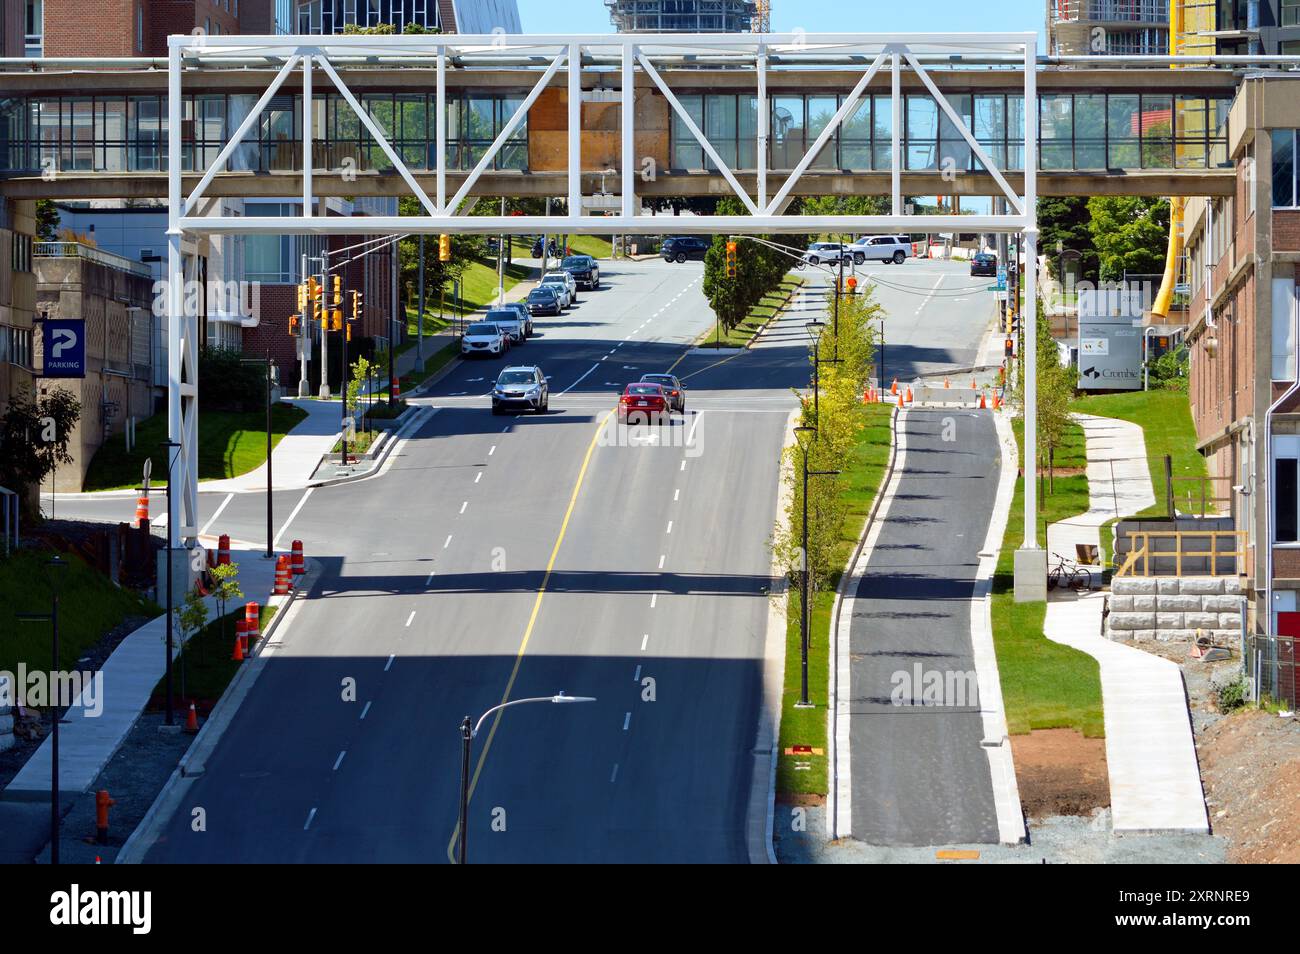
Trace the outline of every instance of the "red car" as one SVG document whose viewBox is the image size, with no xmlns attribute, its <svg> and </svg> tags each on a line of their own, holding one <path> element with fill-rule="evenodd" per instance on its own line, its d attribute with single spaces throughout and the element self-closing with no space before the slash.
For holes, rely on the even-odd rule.
<svg viewBox="0 0 1300 954">
<path fill-rule="evenodd" d="M 627 385 L 619 400 L 618 409 L 618 419 L 620 423 L 627 423 L 629 419 L 636 423 L 661 422 L 670 416 L 669 400 L 662 385 L 653 383 L 639 382 Z"/>
</svg>

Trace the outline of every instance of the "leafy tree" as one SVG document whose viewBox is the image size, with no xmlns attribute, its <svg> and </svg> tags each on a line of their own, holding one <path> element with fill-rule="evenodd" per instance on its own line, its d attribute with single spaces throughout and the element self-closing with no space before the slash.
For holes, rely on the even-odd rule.
<svg viewBox="0 0 1300 954">
<path fill-rule="evenodd" d="M 56 203 L 49 199 L 39 199 L 36 203 L 36 236 L 38 241 L 56 241 L 60 216 Z"/>
<path fill-rule="evenodd" d="M 1187 392 L 1189 385 L 1188 369 L 1189 365 L 1189 350 L 1185 347 L 1180 347 L 1162 355 L 1149 365 L 1149 383 L 1151 388 Z"/>
<path fill-rule="evenodd" d="M 1088 201 L 1092 242 L 1099 258 L 1099 276 L 1102 281 L 1120 281 L 1124 273 L 1153 274 L 1163 272 L 1167 250 L 1169 223 L 1169 204 L 1167 199 L 1126 196 L 1092 196 Z"/>
<path fill-rule="evenodd" d="M 1047 197 L 1039 199 L 1038 210 L 1038 222 L 1040 230 L 1040 251 L 1046 258 L 1049 269 L 1054 277 L 1060 278 L 1059 269 L 1061 258 L 1056 251 L 1058 241 L 1065 248 L 1079 253 L 1079 274 L 1082 279 L 1096 282 L 1098 275 L 1098 262 L 1090 228 L 1091 218 L 1086 197 Z"/>
<path fill-rule="evenodd" d="M 1059 347 L 1052 335 L 1040 301 L 1037 307 L 1037 424 L 1039 465 L 1047 464 L 1051 479 L 1051 465 L 1055 450 L 1062 446 L 1070 420 L 1070 406 L 1075 390 L 1075 373 L 1072 368 L 1061 364 Z M 1025 363 L 1022 359 L 1017 364 L 1017 377 L 1012 396 L 1023 416 L 1025 393 L 1024 371 Z"/>
<path fill-rule="evenodd" d="M 182 647 L 180 672 L 181 682 L 180 691 L 183 698 L 186 694 L 186 674 L 188 653 L 184 650 L 188 643 L 206 627 L 208 618 L 208 610 L 204 597 L 196 587 L 190 589 L 176 615 L 177 624 L 181 632 L 181 643 Z M 165 639 L 165 635 L 159 638 Z"/>
<path fill-rule="evenodd" d="M 266 399 L 265 366 L 244 362 L 241 352 L 223 348 L 205 348 L 200 351 L 198 363 L 199 388 L 205 409 L 225 411 L 248 412 L 264 408 Z"/>
<path fill-rule="evenodd" d="M 218 565 L 209 571 L 214 584 L 212 594 L 218 602 L 219 608 L 218 618 L 225 620 L 227 603 L 231 600 L 241 599 L 244 595 L 238 579 L 239 568 L 237 563 L 231 563 Z"/>
<path fill-rule="evenodd" d="M 71 463 L 73 458 L 68 448 L 72 433 L 80 418 L 81 405 L 71 392 L 58 387 L 36 397 L 29 388 L 25 388 L 12 398 L 0 419 L 0 485 L 17 492 L 24 501 L 29 501 L 32 489 L 37 488 L 61 464 Z"/>
</svg>

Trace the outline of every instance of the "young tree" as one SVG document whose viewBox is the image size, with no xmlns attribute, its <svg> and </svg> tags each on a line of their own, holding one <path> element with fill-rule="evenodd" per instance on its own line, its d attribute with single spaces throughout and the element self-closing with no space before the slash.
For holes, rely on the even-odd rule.
<svg viewBox="0 0 1300 954">
<path fill-rule="evenodd" d="M 181 684 L 180 691 L 183 698 L 186 694 L 186 676 L 188 652 L 188 643 L 204 629 L 208 620 L 208 610 L 204 598 L 197 588 L 192 588 L 186 595 L 182 604 L 176 612 L 177 624 L 181 632 Z"/>
<path fill-rule="evenodd" d="M 61 464 L 71 463 L 73 459 L 68 449 L 72 433 L 80 418 L 81 407 L 79 402 L 68 390 L 57 388 L 35 397 L 28 387 L 13 397 L 0 419 L 0 485 L 15 491 L 27 502 L 33 488 L 37 488 Z"/>
<path fill-rule="evenodd" d="M 228 601 L 241 599 L 244 595 L 240 586 L 238 578 L 238 564 L 234 563 L 217 565 L 209 572 L 214 582 L 213 595 L 218 603 L 219 608 L 218 619 L 224 620 Z M 225 636 L 223 621 L 223 636 Z"/>
</svg>

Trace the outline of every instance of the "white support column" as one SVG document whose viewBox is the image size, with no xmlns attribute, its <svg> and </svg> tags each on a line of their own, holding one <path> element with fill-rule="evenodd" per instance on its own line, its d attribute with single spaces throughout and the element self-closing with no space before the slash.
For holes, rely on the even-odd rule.
<svg viewBox="0 0 1300 954">
<path fill-rule="evenodd" d="M 634 128 L 635 93 L 634 82 L 634 62 L 637 48 L 630 42 L 625 41 L 622 51 L 621 76 L 621 213 L 624 218 L 631 218 L 635 213 L 635 183 L 636 166 Z"/>
<path fill-rule="evenodd" d="M 765 210 L 768 205 L 768 186 L 767 182 L 769 126 L 770 112 L 767 95 L 767 56 L 766 47 L 760 43 L 756 55 L 757 79 L 757 169 L 758 207 Z"/>
<path fill-rule="evenodd" d="M 1046 551 L 1040 547 L 1037 536 L 1038 504 L 1037 481 L 1038 426 L 1037 403 L 1037 266 L 1039 232 L 1036 220 L 1038 152 L 1037 94 L 1036 87 L 1036 43 L 1031 39 L 1026 42 L 1024 66 L 1025 135 L 1024 200 L 1023 230 L 1025 263 L 1024 298 L 1020 313 L 1024 346 L 1020 357 L 1024 370 L 1024 540 L 1014 559 L 1014 597 L 1017 602 L 1046 600 Z"/>
<path fill-rule="evenodd" d="M 568 196 L 569 214 L 573 216 L 582 215 L 581 192 L 582 157 L 581 148 L 581 45 L 573 42 L 569 45 L 568 60 Z"/>
<path fill-rule="evenodd" d="M 167 322 L 168 424 L 168 440 L 178 443 L 183 442 L 182 396 L 181 392 L 182 364 L 181 354 L 183 327 L 184 291 L 181 242 L 182 236 L 178 222 L 181 213 L 182 183 L 180 166 L 181 88 L 180 49 L 171 45 L 169 53 L 168 94 L 168 217 L 167 301 L 166 318 Z M 177 507 L 184 495 L 168 494 L 167 536 L 169 549 L 180 546 Z M 173 490 L 185 487 L 184 456 L 168 447 L 168 455 L 176 462 L 171 477 Z"/>
<path fill-rule="evenodd" d="M 303 60 L 302 125 L 303 147 L 302 163 L 303 167 L 302 180 L 304 217 L 311 217 L 313 213 L 312 205 L 313 147 L 312 124 L 312 56 L 305 56 Z"/>
<path fill-rule="evenodd" d="M 895 52 L 892 57 L 892 127 L 891 150 L 891 214 L 897 216 L 903 215 L 901 192 L 901 181 L 903 121 L 903 101 L 901 93 L 901 56 Z"/>
<path fill-rule="evenodd" d="M 437 150 L 436 163 L 437 196 L 436 203 L 439 214 L 447 215 L 446 204 L 447 200 L 446 191 L 446 51 L 445 46 L 440 46 L 437 56 L 436 103 L 436 146 Z"/>
</svg>

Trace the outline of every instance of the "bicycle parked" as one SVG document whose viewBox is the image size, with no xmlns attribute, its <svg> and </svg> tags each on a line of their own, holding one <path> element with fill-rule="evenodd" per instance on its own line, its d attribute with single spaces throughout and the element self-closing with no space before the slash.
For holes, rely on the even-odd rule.
<svg viewBox="0 0 1300 954">
<path fill-rule="evenodd" d="M 1052 553 L 1057 561 L 1056 565 L 1049 569 L 1047 577 L 1047 586 L 1049 590 L 1059 586 L 1081 592 L 1086 592 L 1092 590 L 1092 573 L 1075 561 L 1070 560 L 1060 554 Z"/>
</svg>

